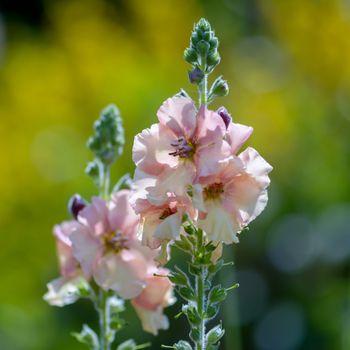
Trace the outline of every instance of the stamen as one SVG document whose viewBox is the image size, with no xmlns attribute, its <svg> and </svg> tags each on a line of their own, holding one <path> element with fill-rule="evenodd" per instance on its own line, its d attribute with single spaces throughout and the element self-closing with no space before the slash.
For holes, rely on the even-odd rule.
<svg viewBox="0 0 350 350">
<path fill-rule="evenodd" d="M 203 191 L 205 200 L 210 199 L 216 199 L 220 197 L 220 196 L 224 191 L 224 187 L 223 183 L 219 182 L 221 183 L 215 183 L 211 184 L 206 187 L 205 187 Z"/>
<path fill-rule="evenodd" d="M 171 143 L 171 146 L 175 148 L 175 151 L 169 153 L 169 155 L 175 156 L 179 156 L 181 158 L 191 158 L 194 152 L 194 148 L 193 144 L 187 141 L 184 137 L 180 137 L 178 140 Z"/>
<path fill-rule="evenodd" d="M 112 232 L 110 233 L 105 235 L 104 238 L 104 243 L 105 247 L 107 250 L 111 250 L 116 253 L 120 252 L 123 249 L 128 249 L 128 240 L 123 234 L 119 232 L 115 233 L 116 232 Z"/>
<path fill-rule="evenodd" d="M 164 220 L 165 219 L 171 215 L 177 212 L 177 210 L 178 209 L 174 208 L 167 207 L 162 213 L 159 218 L 160 220 Z"/>
</svg>

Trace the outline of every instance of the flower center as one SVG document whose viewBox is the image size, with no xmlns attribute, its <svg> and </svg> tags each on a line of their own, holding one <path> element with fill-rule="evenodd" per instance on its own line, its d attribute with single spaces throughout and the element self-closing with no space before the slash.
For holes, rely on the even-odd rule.
<svg viewBox="0 0 350 350">
<path fill-rule="evenodd" d="M 167 207 L 162 213 L 159 218 L 160 220 L 164 220 L 165 219 L 171 215 L 177 212 L 177 210 L 178 209 L 174 208 Z"/>
<path fill-rule="evenodd" d="M 105 234 L 103 238 L 104 240 L 104 245 L 107 251 L 112 251 L 116 253 L 120 252 L 123 249 L 128 249 L 128 240 L 127 238 L 123 236 L 123 234 L 119 232 L 115 233 L 116 232 L 112 232 Z"/>
<path fill-rule="evenodd" d="M 194 145 L 186 140 L 184 137 L 180 137 L 178 140 L 170 144 L 175 148 L 175 151 L 174 152 L 170 152 L 169 155 L 171 155 L 175 157 L 178 156 L 181 158 L 191 158 L 194 153 Z"/>
<path fill-rule="evenodd" d="M 219 198 L 222 193 L 224 192 L 224 186 L 222 182 L 216 183 L 218 182 L 211 184 L 204 188 L 203 192 L 205 201 L 206 200 L 211 199 L 215 199 Z"/>
</svg>

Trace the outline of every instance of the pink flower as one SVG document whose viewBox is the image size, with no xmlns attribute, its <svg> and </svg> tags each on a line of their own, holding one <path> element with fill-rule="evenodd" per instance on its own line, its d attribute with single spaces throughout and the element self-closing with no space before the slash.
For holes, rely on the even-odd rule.
<svg viewBox="0 0 350 350">
<path fill-rule="evenodd" d="M 266 206 L 268 197 L 266 189 L 270 182 L 268 174 L 273 168 L 252 148 L 248 148 L 237 157 L 233 156 L 218 164 L 218 172 L 214 175 L 200 178 L 199 181 L 203 188 L 203 199 L 206 210 L 200 214 L 199 226 L 205 231 L 209 239 L 213 241 L 223 242 L 227 244 L 234 242 L 238 242 L 237 234 L 246 226 L 259 215 Z"/>
<path fill-rule="evenodd" d="M 201 175 L 205 176 L 215 172 L 214 164 L 219 157 L 227 155 L 228 149 L 228 144 L 223 140 L 226 130 L 225 124 L 221 117 L 216 112 L 210 111 L 203 105 L 197 113 L 194 103 L 191 99 L 182 97 L 173 97 L 165 101 L 158 111 L 157 116 L 160 123 L 152 125 L 150 129 L 146 129 L 135 137 L 133 152 L 133 159 L 138 169 L 147 174 L 158 176 L 168 169 L 176 169 L 186 166 L 186 182 L 190 181 L 196 176 L 196 166 L 200 171 Z M 178 173 L 183 174 L 181 168 Z"/>
<path fill-rule="evenodd" d="M 111 289 L 118 293 L 123 299 L 129 299 L 138 295 L 144 289 L 148 262 L 152 255 L 146 248 L 141 246 L 136 236 L 139 219 L 129 204 L 129 191 L 123 190 L 113 194 L 110 202 L 107 202 L 97 197 L 92 198 L 92 204 L 86 207 L 79 213 L 78 218 L 79 225 L 70 236 L 72 243 L 74 257 L 78 260 L 86 276 L 92 276 L 98 285 L 106 290 Z"/>
<path fill-rule="evenodd" d="M 157 336 L 159 329 L 167 329 L 169 325 L 169 322 L 167 318 L 163 313 L 163 309 L 175 302 L 172 292 L 173 292 L 172 284 L 167 277 L 154 276 L 154 273 L 166 275 L 170 272 L 165 269 L 156 269 L 152 263 L 149 267 L 146 281 L 147 285 L 139 295 L 131 301 L 132 304 L 141 320 L 142 324 L 144 330 Z"/>
<path fill-rule="evenodd" d="M 68 278 L 76 275 L 78 270 L 80 270 L 78 262 L 73 255 L 72 246 L 71 242 L 70 237 L 72 233 L 80 224 L 73 220 L 71 221 L 66 221 L 59 225 L 55 225 L 53 231 L 54 235 L 56 238 L 56 243 L 58 258 L 59 260 L 60 272 L 63 277 Z"/>
</svg>

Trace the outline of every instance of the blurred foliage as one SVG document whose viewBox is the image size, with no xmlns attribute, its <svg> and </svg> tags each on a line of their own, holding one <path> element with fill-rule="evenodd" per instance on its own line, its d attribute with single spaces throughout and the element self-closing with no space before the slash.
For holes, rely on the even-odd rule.
<svg viewBox="0 0 350 350">
<path fill-rule="evenodd" d="M 100 111 L 107 103 L 114 103 L 120 108 L 126 131 L 126 151 L 113 172 L 114 180 L 126 172 L 132 172 L 131 151 L 133 136 L 155 121 L 155 112 L 162 102 L 182 87 L 195 97 L 195 88 L 187 82 L 187 64 L 181 59 L 194 22 L 203 15 L 209 19 L 221 41 L 222 62 L 217 70 L 230 84 L 231 94 L 217 103 L 225 104 L 238 122 L 254 126 L 255 131 L 250 141 L 274 167 L 268 209 L 241 237 L 241 244 L 224 251 L 229 260 L 234 253 L 235 268 L 222 274 L 223 283 L 240 282 L 240 290 L 232 292 L 222 311 L 227 332 L 222 348 L 276 350 L 305 349 L 350 349 L 350 181 L 350 136 L 350 4 L 349 0 L 201 0 L 148 0 L 95 0 L 33 1 L 32 6 L 16 6 L 16 2 L 3 0 L 0 4 L 0 143 L 1 151 L 0 200 L 0 350 L 83 349 L 68 333 L 79 330 L 83 319 L 94 319 L 94 310 L 83 302 L 64 309 L 51 308 L 41 300 L 46 282 L 58 275 L 54 241 L 50 232 L 53 224 L 68 217 L 65 207 L 69 197 L 76 192 L 88 197 L 97 192 L 83 171 L 89 156 L 84 144 Z M 159 349 L 161 342 L 169 344 L 187 334 L 180 320 L 174 321 L 170 329 L 154 339 L 142 332 L 134 313 L 130 312 L 127 318 L 130 324 L 120 336 L 125 340 L 131 333 L 140 342 L 152 340 L 152 349 Z M 169 309 L 170 317 L 177 312 L 177 307 Z"/>
</svg>

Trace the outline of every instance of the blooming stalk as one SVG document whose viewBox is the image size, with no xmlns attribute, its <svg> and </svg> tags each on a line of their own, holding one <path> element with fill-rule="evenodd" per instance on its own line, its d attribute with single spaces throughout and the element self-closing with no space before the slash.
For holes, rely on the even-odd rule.
<svg viewBox="0 0 350 350">
<path fill-rule="evenodd" d="M 56 225 L 54 229 L 60 266 L 61 277 L 48 284 L 48 292 L 43 298 L 52 305 L 61 306 L 73 303 L 80 298 L 87 298 L 92 301 L 98 313 L 100 329 L 98 334 L 84 323 L 81 333 L 73 333 L 77 340 L 94 350 L 110 350 L 114 342 L 116 334 L 124 325 L 124 321 L 119 314 L 125 310 L 125 301 L 129 299 L 140 317 L 144 330 L 154 334 L 168 327 L 168 321 L 162 310 L 173 302 L 171 281 L 166 278 L 162 280 L 161 293 L 156 298 L 148 291 L 154 289 L 153 273 L 162 272 L 168 274 L 167 269 L 158 269 L 154 261 L 155 252 L 141 245 L 137 235 L 140 221 L 140 217 L 136 214 L 129 204 L 130 190 L 128 189 L 129 177 L 124 175 L 110 193 L 110 167 L 123 152 L 124 134 L 118 109 L 112 104 L 102 111 L 101 117 L 95 123 L 95 132 L 88 142 L 88 146 L 96 158 L 89 164 L 86 171 L 96 183 L 99 189 L 99 196 L 93 197 L 90 204 L 77 195 L 73 196 L 69 203 L 69 210 L 74 220 L 64 222 L 60 225 Z M 145 348 L 150 344 L 137 345 L 132 339 L 119 345 L 116 350 L 133 350 Z"/>
<path fill-rule="evenodd" d="M 238 154 L 239 150 L 254 130 L 250 126 L 234 123 L 226 108 L 222 107 L 215 111 L 208 110 L 208 105 L 218 97 L 228 95 L 228 84 L 221 76 L 215 79 L 212 85 L 208 89 L 208 78 L 220 61 L 218 50 L 219 41 L 207 20 L 201 19 L 195 26 L 191 35 L 190 46 L 185 50 L 184 59 L 193 66 L 188 75 L 190 82 L 198 86 L 199 100 L 199 107 L 183 90 L 175 96 L 166 100 L 157 112 L 158 122 L 134 137 L 133 158 L 137 168 L 135 174 L 131 204 L 135 211 L 141 218 L 141 239 L 143 243 L 158 251 L 158 260 L 162 265 L 170 259 L 170 246 L 175 246 L 183 251 L 189 256 L 187 273 L 175 267 L 169 276 L 177 292 L 185 302 L 178 316 L 186 315 L 190 326 L 190 336 L 193 346 L 186 340 L 182 340 L 171 346 L 162 347 L 180 350 L 214 350 L 219 348 L 219 342 L 224 333 L 221 322 L 208 330 L 208 323 L 217 316 L 220 304 L 225 298 L 229 290 L 236 288 L 239 284 L 226 288 L 215 284 L 214 278 L 217 272 L 226 265 L 221 258 L 223 244 L 238 243 L 238 234 L 253 220 L 260 214 L 267 204 L 267 188 L 270 182 L 268 174 L 273 168 L 251 147 Z"/>
</svg>

